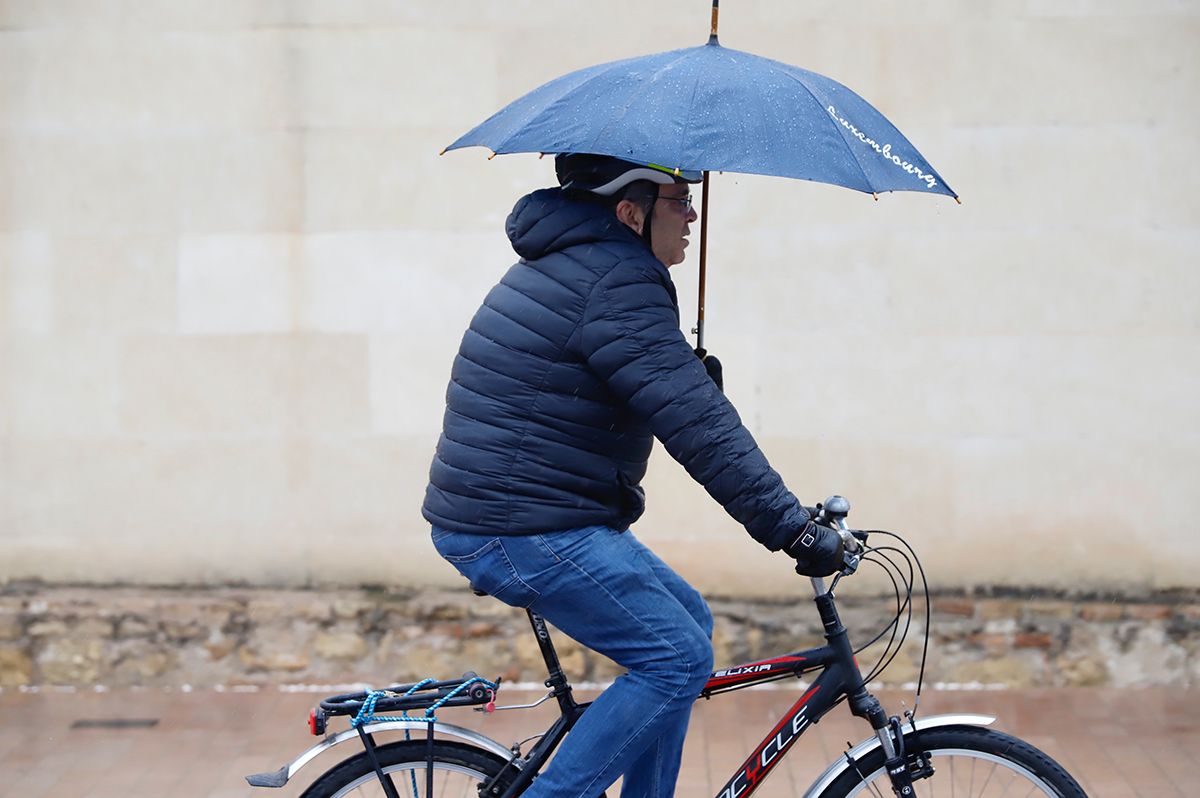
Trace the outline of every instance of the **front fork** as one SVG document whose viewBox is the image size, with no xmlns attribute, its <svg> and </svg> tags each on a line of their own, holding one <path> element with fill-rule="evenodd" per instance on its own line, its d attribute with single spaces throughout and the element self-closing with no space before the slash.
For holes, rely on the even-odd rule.
<svg viewBox="0 0 1200 798">
<path fill-rule="evenodd" d="M 914 795 L 913 780 L 931 777 L 933 770 L 929 755 L 922 750 L 906 751 L 901 719 L 893 715 L 889 720 L 887 728 L 876 731 L 886 755 L 885 766 L 891 782 L 894 794 L 900 798 L 909 798 Z"/>
<path fill-rule="evenodd" d="M 894 716 L 889 717 L 876 697 L 868 691 L 855 662 L 854 669 L 858 686 L 852 690 L 848 702 L 853 715 L 866 719 L 875 731 L 885 755 L 885 764 L 894 794 L 900 798 L 910 798 L 914 795 L 913 780 L 927 777 L 933 773 L 929 755 L 922 751 L 906 751 L 901 718 Z M 830 646 L 842 655 L 842 660 L 854 663 L 853 652 L 845 629 L 840 622 L 831 593 L 824 592 L 818 588 L 816 602 Z"/>
<path fill-rule="evenodd" d="M 863 688 L 858 695 L 851 696 L 850 703 L 853 714 L 869 719 L 875 731 L 885 758 L 884 765 L 889 777 L 893 792 L 899 798 L 911 798 L 914 794 L 913 781 L 930 777 L 934 773 L 928 753 L 921 750 L 908 750 L 905 741 L 902 720 L 897 716 L 888 717 L 877 699 Z M 856 766 L 852 760 L 851 767 Z"/>
</svg>

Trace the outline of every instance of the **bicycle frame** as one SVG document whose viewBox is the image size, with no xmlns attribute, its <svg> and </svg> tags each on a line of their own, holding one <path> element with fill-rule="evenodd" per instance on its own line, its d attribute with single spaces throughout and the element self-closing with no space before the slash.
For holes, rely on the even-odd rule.
<svg viewBox="0 0 1200 798">
<path fill-rule="evenodd" d="M 827 593 L 816 599 L 829 643 L 824 646 L 714 672 L 701 694 L 702 699 L 761 683 L 820 669 L 820 674 L 770 731 L 717 794 L 716 798 L 741 798 L 752 795 L 768 774 L 774 769 L 804 732 L 844 698 L 850 698 L 853 713 L 868 718 L 877 732 L 887 727 L 887 719 L 879 704 L 866 690 L 845 630 L 838 617 L 832 595 Z"/>
<path fill-rule="evenodd" d="M 886 735 L 888 720 L 880 704 L 866 689 L 845 629 L 840 620 L 832 593 L 824 592 L 820 582 L 814 579 L 814 586 L 818 588 L 816 602 L 828 643 L 824 646 L 714 672 L 700 695 L 706 699 L 716 694 L 745 688 L 755 684 L 819 669 L 821 673 L 764 738 L 717 794 L 716 798 L 741 798 L 752 795 L 768 774 L 774 769 L 804 732 L 844 698 L 848 698 L 852 713 L 869 720 L 877 735 Z"/>
<path fill-rule="evenodd" d="M 888 719 L 880 704 L 866 689 L 845 629 L 840 620 L 832 593 L 824 591 L 821 580 L 813 580 L 818 592 L 816 603 L 824 627 L 827 644 L 821 647 L 714 671 L 698 698 L 708 699 L 712 696 L 820 669 L 821 673 L 755 749 L 714 798 L 749 798 L 805 731 L 844 698 L 848 698 L 852 713 L 870 721 L 881 743 L 891 745 L 887 733 Z M 518 795 L 535 777 L 564 736 L 573 727 L 588 705 L 575 703 L 551 641 L 544 620 L 534 612 L 527 611 L 550 675 L 546 683 L 560 703 L 561 715 L 542 737 L 520 766 L 515 780 L 500 794 L 500 798 L 512 798 Z M 486 784 L 481 794 L 489 794 Z"/>
</svg>

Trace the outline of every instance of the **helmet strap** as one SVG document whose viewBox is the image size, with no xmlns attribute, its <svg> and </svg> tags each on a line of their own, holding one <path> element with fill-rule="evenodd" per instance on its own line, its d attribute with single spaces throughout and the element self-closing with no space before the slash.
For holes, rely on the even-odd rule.
<svg viewBox="0 0 1200 798">
<path fill-rule="evenodd" d="M 650 205 L 649 211 L 645 215 L 643 222 L 643 227 L 641 236 L 647 248 L 653 252 L 651 233 L 651 223 L 659 195 L 660 187 L 655 183 L 654 192 L 654 197 Z"/>
</svg>

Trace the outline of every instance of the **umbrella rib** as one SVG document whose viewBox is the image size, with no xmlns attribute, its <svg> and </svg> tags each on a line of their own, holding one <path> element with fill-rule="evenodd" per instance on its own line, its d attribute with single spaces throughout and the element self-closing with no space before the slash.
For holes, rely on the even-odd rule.
<svg viewBox="0 0 1200 798">
<path fill-rule="evenodd" d="M 686 60 L 691 53 L 687 48 L 673 52 L 679 53 L 677 57 L 664 64 L 654 71 L 647 83 L 651 84 L 657 81 L 660 75 L 673 68 L 682 61 Z M 599 133 L 596 140 L 604 139 L 610 127 L 617 124 L 624 119 L 624 115 L 619 119 L 615 119 L 604 127 Z M 634 86 L 631 101 L 637 99 L 644 89 L 644 86 Z M 685 137 L 681 135 L 679 151 L 682 155 L 682 143 Z M 684 168 L 683 164 L 677 163 L 669 166 Z M 629 103 L 623 108 L 626 113 L 629 109 Z M 695 95 L 695 84 L 693 90 L 693 98 Z M 669 164 L 659 164 L 665 166 Z"/>
<path fill-rule="evenodd" d="M 527 120 L 523 127 L 543 117 L 549 109 L 561 103 L 574 92 L 591 81 L 595 76 L 590 76 L 580 82 L 566 88 L 543 106 L 541 110 L 533 117 Z M 498 143 L 495 150 L 498 154 L 504 152 L 511 141 L 523 134 L 523 130 L 519 127 Z"/>
<path fill-rule="evenodd" d="M 536 115 L 526 120 L 522 127 L 526 127 L 536 120 L 543 119 L 552 108 L 561 104 L 569 97 L 598 78 L 603 77 L 605 73 L 596 71 L 602 69 L 606 71 L 611 68 L 627 62 L 637 60 L 637 58 L 628 58 L 590 67 L 586 67 L 553 80 L 549 83 L 566 82 L 569 78 L 578 77 L 581 73 L 588 72 L 592 73 L 572 84 L 564 87 L 550 100 L 545 103 Z M 500 153 L 504 152 L 511 141 L 521 135 L 523 131 L 519 128 L 511 133 L 496 145 L 495 152 Z M 545 84 L 534 91 L 539 91 L 547 88 L 551 84 Z M 484 125 L 491 120 L 485 120 Z M 524 98 L 518 98 L 517 102 Z"/>
<path fill-rule="evenodd" d="M 681 161 L 682 160 L 688 133 L 692 126 L 692 117 L 696 110 L 695 101 L 698 92 L 700 80 L 703 76 L 704 72 L 698 72 L 694 81 L 692 91 L 692 95 L 689 101 L 688 106 L 689 113 L 682 126 L 680 138 L 678 144 L 678 150 Z M 680 169 L 685 168 L 685 164 L 678 163 L 673 165 Z"/>
<path fill-rule="evenodd" d="M 866 172 L 862 160 L 852 147 L 846 133 L 836 124 L 834 126 L 840 138 L 862 174 L 866 184 L 870 189 L 872 194 L 876 192 L 876 188 Z M 795 75 L 789 72 L 783 72 L 787 77 L 800 85 L 823 111 L 823 117 L 828 118 L 828 114 L 824 113 L 825 107 L 808 85 Z"/>
<path fill-rule="evenodd" d="M 548 117 L 553 117 L 555 109 L 567 102 L 572 95 L 583 90 L 591 83 L 608 77 L 607 70 L 629 61 L 639 60 L 632 58 L 615 61 L 599 66 L 606 67 L 605 71 L 593 74 L 565 89 L 552 100 L 544 104 L 537 114 L 526 121 L 525 127 Z M 607 132 L 611 127 L 622 122 L 621 118 L 613 120 L 602 129 L 593 140 L 587 151 L 621 157 L 621 153 L 603 152 L 595 145 L 608 137 Z M 687 58 L 688 50 L 671 51 L 678 54 L 676 58 L 664 64 L 655 71 L 651 81 L 659 75 Z M 514 132 L 496 145 L 495 152 L 500 153 L 505 152 L 511 140 L 522 134 L 520 130 Z M 631 96 L 627 99 L 624 109 L 628 111 L 628 105 L 644 90 L 644 86 L 635 85 L 631 87 Z M 683 164 L 674 164 L 681 168 Z"/>
</svg>

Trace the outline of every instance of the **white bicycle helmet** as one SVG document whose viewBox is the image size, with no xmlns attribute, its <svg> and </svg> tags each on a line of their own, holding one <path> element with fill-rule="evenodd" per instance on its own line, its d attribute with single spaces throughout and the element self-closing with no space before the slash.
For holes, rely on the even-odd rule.
<svg viewBox="0 0 1200 798">
<path fill-rule="evenodd" d="M 580 153 L 557 154 L 555 161 L 556 174 L 563 190 L 587 192 L 602 197 L 614 197 L 635 181 L 643 180 L 660 185 L 675 183 L 700 183 L 703 175 L 697 171 L 684 171 L 653 164 L 641 164 L 627 161 L 609 156 Z"/>
</svg>

